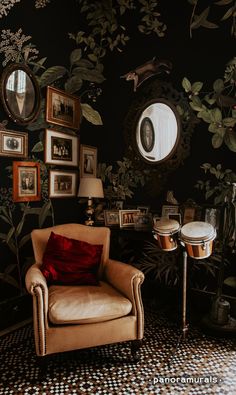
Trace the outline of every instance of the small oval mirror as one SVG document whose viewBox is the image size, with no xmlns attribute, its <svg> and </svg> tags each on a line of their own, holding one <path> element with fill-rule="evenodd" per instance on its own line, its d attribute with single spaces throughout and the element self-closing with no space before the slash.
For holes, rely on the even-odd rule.
<svg viewBox="0 0 236 395">
<path fill-rule="evenodd" d="M 137 118 L 135 134 L 136 144 L 136 148 L 138 152 L 145 161 L 151 164 L 155 164 L 170 158 L 176 149 L 180 135 L 180 121 L 178 113 L 175 107 L 167 101 L 163 99 L 156 99 L 146 103 L 145 108 L 142 109 Z"/>
<path fill-rule="evenodd" d="M 1 82 L 1 97 L 3 104 L 4 108 L 7 113 L 16 123 L 23 124 L 27 124 L 33 121 L 37 116 L 39 111 L 40 105 L 40 96 L 39 89 L 37 81 L 35 77 L 31 71 L 26 65 L 22 64 L 13 64 L 6 67 L 2 75 Z"/>
</svg>

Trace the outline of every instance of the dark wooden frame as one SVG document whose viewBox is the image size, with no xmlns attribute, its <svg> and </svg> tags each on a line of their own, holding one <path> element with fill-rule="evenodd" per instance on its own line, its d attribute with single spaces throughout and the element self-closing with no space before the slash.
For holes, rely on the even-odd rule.
<svg viewBox="0 0 236 395">
<path fill-rule="evenodd" d="M 30 123 L 34 121 L 38 115 L 40 110 L 40 92 L 38 83 L 36 78 L 30 68 L 26 65 L 22 63 L 12 64 L 7 66 L 3 71 L 0 84 L 1 88 L 1 98 L 3 105 L 6 112 L 11 119 L 18 124 L 25 125 Z M 13 73 L 19 70 L 24 71 L 31 82 L 34 92 L 34 104 L 32 110 L 28 116 L 24 117 L 17 114 L 13 111 L 13 107 L 10 102 L 9 98 L 7 94 L 7 84 L 10 77 L 12 73 Z M 32 96 L 28 99 L 32 102 Z"/>
<path fill-rule="evenodd" d="M 33 201 L 37 201 L 41 200 L 41 196 L 40 195 L 41 191 L 40 182 L 40 164 L 36 162 L 22 161 L 14 161 L 13 164 L 13 201 L 18 202 Z M 30 169 L 32 169 L 32 173 L 34 180 L 34 189 L 35 193 L 30 194 L 29 192 L 24 194 L 20 192 L 21 178 L 21 172 L 26 171 L 30 172 Z M 28 190 L 30 189 L 29 187 Z"/>
<path fill-rule="evenodd" d="M 27 158 L 28 156 L 28 135 L 26 132 L 22 132 L 6 130 L 0 130 L 0 156 L 6 156 L 22 158 Z M 4 140 L 7 136 L 8 137 L 13 140 L 20 139 L 21 141 L 21 148 L 20 152 L 18 151 L 14 148 L 9 147 L 9 149 L 5 147 Z"/>
<path fill-rule="evenodd" d="M 51 86 L 47 86 L 46 114 L 46 121 L 50 123 L 63 126 L 74 129 L 78 129 L 81 121 L 81 112 L 80 101 L 79 97 L 69 94 L 62 90 L 55 88 Z M 55 111 L 54 101 L 56 97 L 65 100 L 71 104 L 72 110 L 72 115 L 68 113 L 55 116 L 54 109 Z"/>
<path fill-rule="evenodd" d="M 105 226 L 114 227 L 119 227 L 120 223 L 119 212 L 119 210 L 115 209 L 107 209 L 109 210 L 104 210 L 104 218 Z M 112 221 L 110 218 L 111 213 L 116 215 L 116 221 Z"/>
</svg>

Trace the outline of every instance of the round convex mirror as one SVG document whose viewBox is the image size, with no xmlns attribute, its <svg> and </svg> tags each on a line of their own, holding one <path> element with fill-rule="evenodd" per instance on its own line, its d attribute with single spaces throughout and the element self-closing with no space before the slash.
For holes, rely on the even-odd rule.
<svg viewBox="0 0 236 395">
<path fill-rule="evenodd" d="M 178 113 L 175 107 L 166 100 L 160 99 L 156 99 L 147 103 L 139 115 L 136 124 L 135 134 L 136 146 L 137 151 L 145 161 L 151 164 L 155 164 L 171 157 L 174 153 L 179 141 L 180 133 L 180 121 Z"/>
<path fill-rule="evenodd" d="M 30 69 L 26 65 L 22 64 L 14 64 L 6 67 L 2 75 L 1 82 L 1 97 L 5 110 L 10 117 L 17 123 L 22 124 L 28 124 L 34 120 L 37 116 L 39 111 L 40 103 L 40 96 L 38 84 L 36 79 Z"/>
</svg>

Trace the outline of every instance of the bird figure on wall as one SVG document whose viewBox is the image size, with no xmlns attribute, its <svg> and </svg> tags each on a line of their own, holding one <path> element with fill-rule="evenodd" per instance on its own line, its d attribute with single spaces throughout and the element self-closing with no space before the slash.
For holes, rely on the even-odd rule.
<svg viewBox="0 0 236 395">
<path fill-rule="evenodd" d="M 170 61 L 166 60 L 159 60 L 155 57 L 152 58 L 152 59 L 139 66 L 125 74 L 120 77 L 121 78 L 125 78 L 127 82 L 128 81 L 133 80 L 134 82 L 134 92 L 136 92 L 137 88 L 146 80 L 151 77 L 155 75 L 160 74 L 164 72 L 168 74 L 169 74 L 172 68 L 172 64 Z"/>
</svg>

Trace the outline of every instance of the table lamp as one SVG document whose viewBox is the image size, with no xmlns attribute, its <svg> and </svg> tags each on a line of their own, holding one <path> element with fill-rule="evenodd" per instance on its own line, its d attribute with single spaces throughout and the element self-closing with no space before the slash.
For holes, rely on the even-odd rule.
<svg viewBox="0 0 236 395">
<path fill-rule="evenodd" d="M 92 177 L 83 177 L 81 178 L 80 179 L 80 183 L 78 193 L 78 197 L 87 197 L 88 199 L 88 205 L 85 211 L 87 216 L 87 218 L 84 225 L 88 225 L 93 226 L 94 222 L 93 218 L 94 211 L 93 202 L 93 198 L 103 198 L 104 196 L 103 187 L 101 179 Z"/>
</svg>

